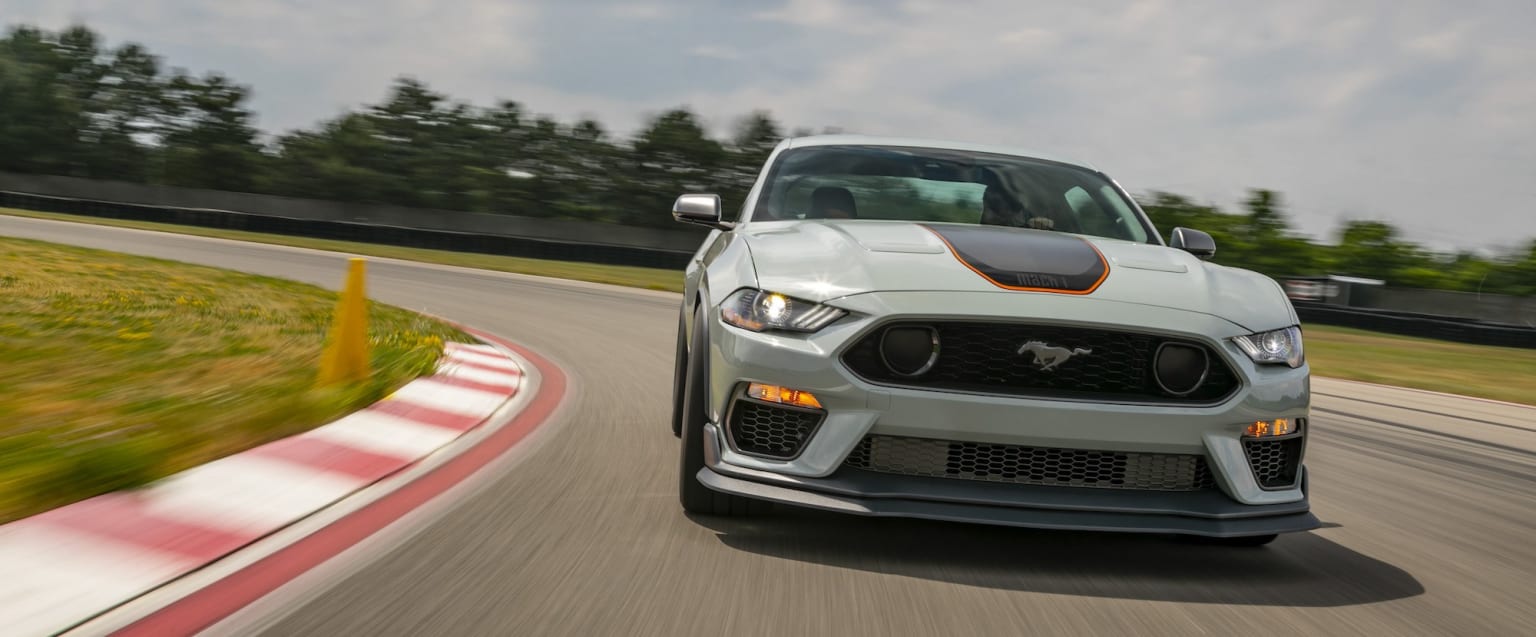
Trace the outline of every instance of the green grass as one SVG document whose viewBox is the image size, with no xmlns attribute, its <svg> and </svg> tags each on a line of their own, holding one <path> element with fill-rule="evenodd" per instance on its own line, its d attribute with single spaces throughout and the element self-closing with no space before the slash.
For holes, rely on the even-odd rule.
<svg viewBox="0 0 1536 637">
<path fill-rule="evenodd" d="M 1408 337 L 1323 325 L 1305 325 L 1305 352 L 1315 375 L 1438 391 L 1536 405 L 1536 350 L 1483 346 Z"/>
<path fill-rule="evenodd" d="M 374 377 L 365 383 L 323 390 L 314 388 L 315 374 L 338 296 L 334 292 L 295 282 L 161 260 L 10 238 L 0 240 L 0 362 L 0 523 L 104 492 L 137 486 L 178 471 L 322 424 L 374 401 L 436 365 L 444 340 L 471 340 L 445 324 L 398 308 L 370 303 L 369 335 Z"/>
<path fill-rule="evenodd" d="M 1310 324 L 1306 327 L 1308 356 L 1315 373 L 1319 375 L 1440 391 L 1536 405 L 1536 350 L 1489 347 L 1413 338 Z M 505 271 L 525 273 L 671 291 L 681 291 L 682 273 L 670 270 L 624 267 L 470 254 L 204 228 L 5 209 L 0 209 L 0 214 L 71 221 L 235 239 Z"/>
<path fill-rule="evenodd" d="M 131 228 L 315 249 L 356 254 L 584 281 L 666 291 L 681 292 L 683 288 L 683 274 L 681 270 L 610 265 L 467 253 L 282 235 L 181 225 L 0 208 L 0 214 L 22 217 L 77 222 L 116 227 Z"/>
</svg>

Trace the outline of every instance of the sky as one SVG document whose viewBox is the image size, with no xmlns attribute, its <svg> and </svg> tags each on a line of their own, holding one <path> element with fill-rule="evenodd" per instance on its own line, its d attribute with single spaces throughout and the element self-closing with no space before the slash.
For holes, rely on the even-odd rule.
<svg viewBox="0 0 1536 637">
<path fill-rule="evenodd" d="M 763 109 L 785 126 L 1005 144 L 1087 161 L 1136 194 L 1162 189 L 1230 208 L 1252 187 L 1277 190 L 1300 233 L 1329 242 L 1348 219 L 1389 220 L 1413 240 L 1440 250 L 1513 247 L 1536 234 L 1536 2 L 1373 0 L 1042 2 L 1019 0 L 663 0 L 632 2 L 605 0 L 252 0 L 244 2 L 178 0 L 0 0 L 0 22 L 56 29 L 84 22 L 116 45 L 132 40 L 193 73 L 217 70 L 252 88 L 259 127 L 272 134 L 307 127 L 382 97 L 393 78 L 409 74 L 458 99 L 484 105 L 506 98 L 565 121 L 593 116 L 622 138 L 667 108 L 687 106 L 723 137 L 739 117 Z"/>
</svg>

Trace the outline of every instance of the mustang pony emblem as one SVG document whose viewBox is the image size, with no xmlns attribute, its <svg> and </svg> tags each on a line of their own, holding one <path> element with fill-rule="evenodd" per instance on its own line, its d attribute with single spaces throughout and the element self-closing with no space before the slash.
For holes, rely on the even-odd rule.
<svg viewBox="0 0 1536 637">
<path fill-rule="evenodd" d="M 1031 340 L 1025 343 L 1017 352 L 1021 355 L 1028 351 L 1033 354 L 1035 363 L 1039 366 L 1041 370 L 1048 371 L 1058 366 L 1074 356 L 1091 354 L 1092 349 L 1079 348 L 1069 349 L 1064 347 L 1052 346 L 1044 342 Z"/>
</svg>

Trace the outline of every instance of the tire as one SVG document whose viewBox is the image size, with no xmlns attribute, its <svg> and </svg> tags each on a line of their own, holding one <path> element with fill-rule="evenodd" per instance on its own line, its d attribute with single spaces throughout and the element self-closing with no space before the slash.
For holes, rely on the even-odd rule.
<svg viewBox="0 0 1536 637">
<path fill-rule="evenodd" d="M 697 473 L 705 467 L 704 452 L 703 427 L 707 419 L 707 340 L 702 312 L 696 311 L 694 315 L 694 329 L 686 359 L 685 380 L 680 412 L 679 497 L 683 510 L 693 514 L 717 516 L 743 516 L 755 514 L 767 509 L 767 503 L 710 490 L 697 480 Z"/>
<path fill-rule="evenodd" d="M 675 349 L 674 379 L 673 388 L 672 434 L 677 437 L 681 437 L 684 406 L 684 386 L 687 380 L 686 374 L 688 357 L 687 340 L 683 313 L 680 308 Z"/>
<path fill-rule="evenodd" d="M 1233 547 L 1260 547 L 1268 544 L 1276 540 L 1279 534 L 1262 535 L 1220 538 L 1200 538 L 1203 543 L 1220 546 Z"/>
</svg>

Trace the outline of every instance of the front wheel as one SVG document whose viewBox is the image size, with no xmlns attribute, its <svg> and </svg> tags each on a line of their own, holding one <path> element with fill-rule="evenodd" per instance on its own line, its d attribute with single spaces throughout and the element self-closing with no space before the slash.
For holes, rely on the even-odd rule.
<svg viewBox="0 0 1536 637">
<path fill-rule="evenodd" d="M 767 503 L 711 490 L 698 481 L 697 474 L 705 467 L 703 427 L 707 420 L 707 339 L 702 311 L 694 314 L 694 327 L 690 346 L 686 354 L 686 366 L 678 420 L 681 432 L 679 467 L 679 499 L 684 510 L 695 514 L 725 516 L 746 516 L 766 509 Z"/>
<path fill-rule="evenodd" d="M 684 416 L 684 388 L 687 380 L 688 354 L 684 315 L 680 308 L 675 351 L 673 395 L 673 407 L 671 428 L 674 435 L 680 437 L 682 433 L 682 423 Z"/>
</svg>

